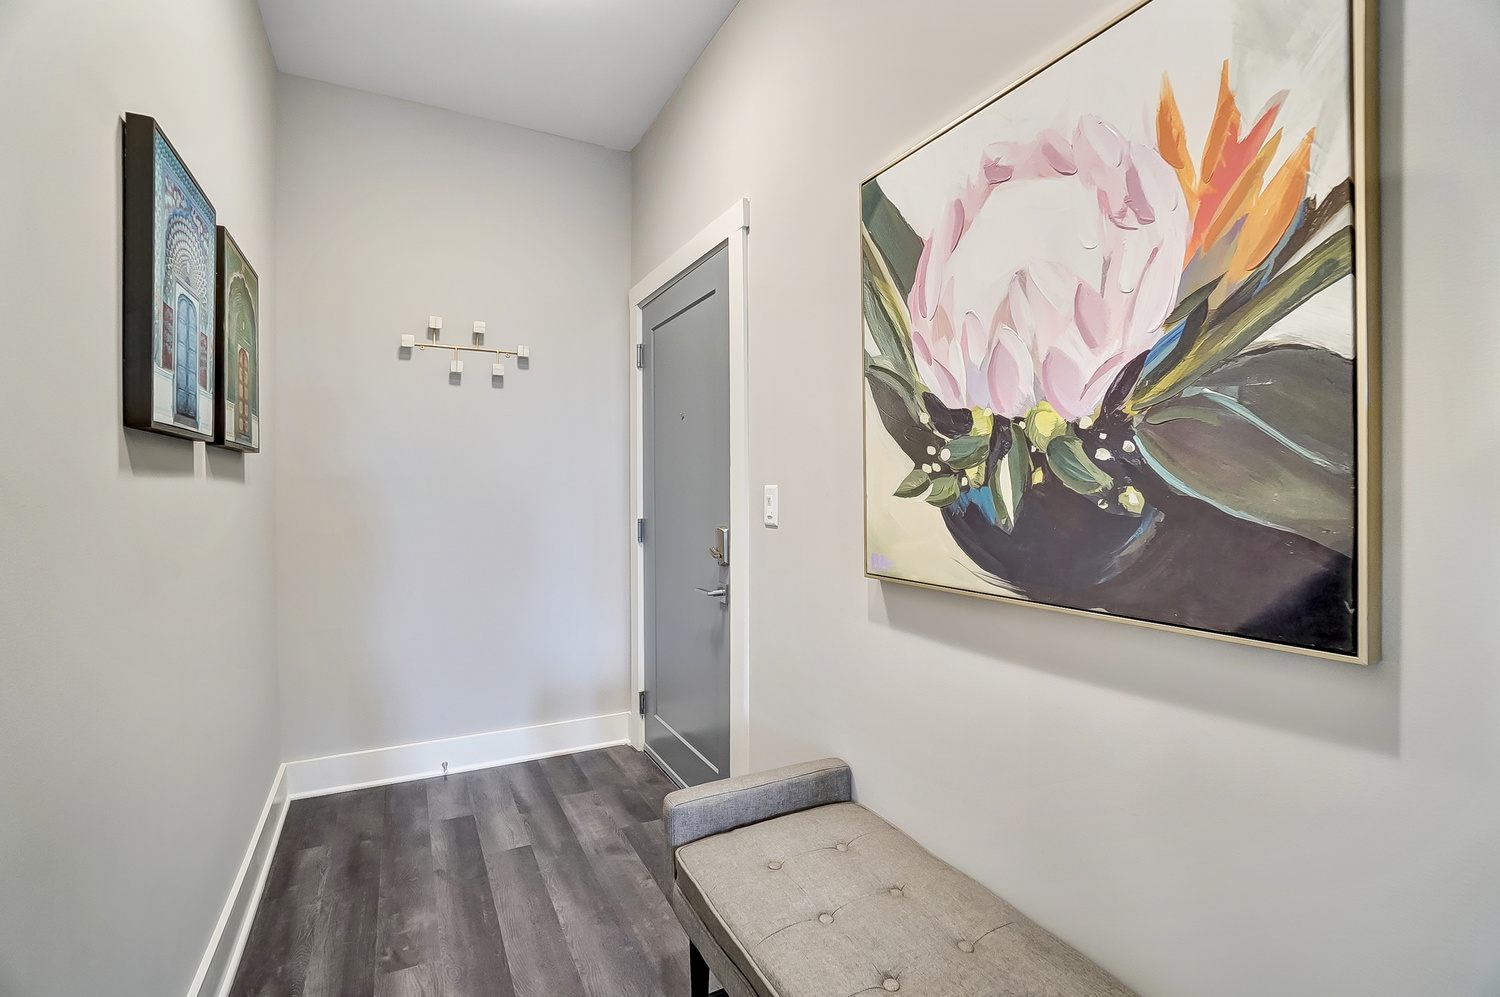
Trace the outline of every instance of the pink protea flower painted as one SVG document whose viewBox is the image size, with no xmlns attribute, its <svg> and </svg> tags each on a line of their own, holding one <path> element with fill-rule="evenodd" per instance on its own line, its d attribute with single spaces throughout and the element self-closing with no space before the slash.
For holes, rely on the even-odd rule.
<svg viewBox="0 0 1500 997">
<path fill-rule="evenodd" d="M 1093 413 L 1122 367 L 1155 344 L 1177 296 L 1191 220 L 1176 173 L 1153 148 L 1131 141 L 1098 117 L 1084 117 L 1069 138 L 1054 130 L 1042 131 L 1029 143 L 997 143 L 984 150 L 979 173 L 948 206 L 924 248 L 908 301 L 918 374 L 944 404 L 954 408 L 980 407 L 1016 419 L 1044 400 L 1070 422 Z"/>
</svg>

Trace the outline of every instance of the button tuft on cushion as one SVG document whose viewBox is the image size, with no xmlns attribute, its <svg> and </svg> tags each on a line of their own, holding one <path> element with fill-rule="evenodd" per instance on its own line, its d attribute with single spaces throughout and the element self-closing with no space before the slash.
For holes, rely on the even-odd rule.
<svg viewBox="0 0 1500 997">
<path fill-rule="evenodd" d="M 830 913 L 821 913 L 819 917 L 820 922 L 824 924 L 831 924 L 834 919 L 833 915 Z"/>
<path fill-rule="evenodd" d="M 883 982 L 883 988 L 887 991 L 893 992 L 900 990 L 900 984 L 895 978 L 886 978 Z"/>
<path fill-rule="evenodd" d="M 779 871 L 782 867 L 782 863 L 778 861 L 772 861 L 768 863 L 767 868 L 772 871 Z"/>
<path fill-rule="evenodd" d="M 962 940 L 957 943 L 957 946 L 960 951 L 967 953 L 971 953 L 974 951 L 974 947 L 973 943 L 966 940 Z"/>
<path fill-rule="evenodd" d="M 848 844 L 841 842 L 836 845 L 836 849 L 841 852 L 844 852 L 848 850 Z"/>
</svg>

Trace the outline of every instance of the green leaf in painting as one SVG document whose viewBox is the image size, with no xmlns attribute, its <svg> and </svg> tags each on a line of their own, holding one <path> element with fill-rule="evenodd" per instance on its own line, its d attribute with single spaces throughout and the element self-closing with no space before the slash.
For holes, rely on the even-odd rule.
<svg viewBox="0 0 1500 997">
<path fill-rule="evenodd" d="M 1046 450 L 1046 459 L 1051 470 L 1065 486 L 1079 494 L 1091 497 L 1106 493 L 1113 485 L 1113 478 L 1097 466 L 1085 451 L 1081 440 L 1070 434 L 1053 440 Z"/>
<path fill-rule="evenodd" d="M 989 436 L 967 435 L 947 442 L 944 447 L 945 455 L 941 458 L 951 466 L 957 469 L 966 469 L 983 463 L 988 453 Z"/>
<path fill-rule="evenodd" d="M 1353 262 L 1353 227 L 1345 227 L 1325 241 L 1305 257 L 1274 278 L 1242 307 L 1231 314 L 1215 320 L 1173 363 L 1161 365 L 1145 374 L 1138 383 L 1126 407 L 1127 414 L 1135 415 L 1166 399 L 1177 395 L 1209 370 L 1238 353 L 1298 307 L 1352 272 Z"/>
<path fill-rule="evenodd" d="M 1347 424 L 1352 407 L 1353 378 L 1332 378 L 1318 389 L 1324 397 L 1312 401 L 1292 397 L 1292 381 L 1307 374 L 1306 369 L 1289 374 L 1287 390 L 1268 389 L 1267 385 L 1240 386 L 1237 398 L 1230 386 L 1198 387 L 1153 407 L 1135 425 L 1141 453 L 1156 472 L 1180 492 L 1201 499 L 1238 518 L 1301 535 L 1341 553 L 1353 554 L 1355 489 L 1351 457 L 1342 451 L 1345 445 L 1314 424 L 1320 418 Z M 1322 367 L 1326 372 L 1338 369 L 1337 358 L 1309 361 L 1311 349 L 1292 348 L 1302 356 L 1270 356 L 1286 350 L 1266 351 L 1255 366 L 1263 374 L 1269 368 Z"/>
<path fill-rule="evenodd" d="M 950 475 L 946 475 L 933 479 L 930 492 L 926 497 L 926 501 L 934 506 L 945 507 L 951 504 L 958 499 L 960 492 L 960 487 L 956 478 Z"/>
<path fill-rule="evenodd" d="M 866 376 L 873 383 L 878 383 L 885 387 L 901 404 L 907 422 L 921 426 L 920 408 L 916 400 L 914 388 L 910 380 L 903 374 L 897 370 L 887 357 L 872 357 L 866 353 Z M 892 430 L 892 436 L 898 435 Z"/>
<path fill-rule="evenodd" d="M 1195 392 L 1211 393 L 1227 406 L 1237 406 L 1272 435 L 1285 440 L 1287 446 L 1303 451 L 1315 462 L 1352 475 L 1355 468 L 1355 424 L 1352 417 L 1355 379 L 1354 361 L 1325 349 L 1302 345 L 1287 344 L 1256 350 L 1231 359 L 1198 380 L 1184 395 Z"/>
<path fill-rule="evenodd" d="M 907 386 L 903 380 L 880 366 L 867 362 L 865 374 L 872 402 L 886 431 L 913 463 L 919 464 L 929 459 L 928 448 L 942 446 L 946 441 L 920 422 Z"/>
<path fill-rule="evenodd" d="M 895 497 L 906 498 L 916 497 L 927 491 L 931 483 L 931 477 L 920 468 L 914 468 L 903 480 L 894 492 Z"/>
<path fill-rule="evenodd" d="M 901 341 L 901 333 L 887 309 L 867 269 L 863 287 L 863 298 L 864 316 L 879 356 L 907 367 L 907 356 Z"/>
<path fill-rule="evenodd" d="M 861 195 L 863 224 L 868 231 L 903 299 L 909 296 L 924 244 L 922 239 L 914 232 L 901 214 L 885 196 L 877 180 L 871 179 L 862 186 Z"/>
<path fill-rule="evenodd" d="M 1032 461 L 1024 432 L 1013 424 L 1009 427 L 1013 438 L 1007 454 L 998 464 L 989 485 L 996 513 L 997 523 L 1004 532 L 1009 533 L 1013 531 L 1020 508 L 1032 471 Z"/>
<path fill-rule="evenodd" d="M 910 322 L 905 303 L 896 288 L 866 229 L 861 227 L 864 299 L 864 317 L 880 353 L 903 365 L 915 380 L 915 372 L 910 343 Z"/>
</svg>

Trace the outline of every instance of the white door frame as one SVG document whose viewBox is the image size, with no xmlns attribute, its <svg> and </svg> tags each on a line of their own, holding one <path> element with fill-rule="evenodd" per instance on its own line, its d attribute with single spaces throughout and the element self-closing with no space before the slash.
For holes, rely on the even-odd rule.
<svg viewBox="0 0 1500 997">
<path fill-rule="evenodd" d="M 727 242 L 729 259 L 730 566 L 729 571 L 730 775 L 739 775 L 748 769 L 749 669 L 749 568 L 751 517 L 748 456 L 747 249 L 749 225 L 749 200 L 742 199 L 634 286 L 629 295 L 631 351 L 633 358 L 643 340 L 642 304 L 687 269 Z M 645 682 L 645 649 L 644 550 L 640 543 L 631 544 L 631 646 L 632 708 L 637 705 Z M 644 516 L 644 372 L 634 368 L 631 380 L 631 532 L 634 536 L 636 521 Z M 631 709 L 631 740 L 637 748 L 644 748 L 644 722 L 635 708 Z"/>
</svg>

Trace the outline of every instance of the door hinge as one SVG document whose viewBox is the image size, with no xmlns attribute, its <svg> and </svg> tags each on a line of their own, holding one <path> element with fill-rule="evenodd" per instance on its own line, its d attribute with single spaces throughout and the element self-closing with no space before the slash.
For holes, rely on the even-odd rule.
<svg viewBox="0 0 1500 997">
<path fill-rule="evenodd" d="M 643 690 L 639 692 L 638 701 L 638 708 L 640 717 L 644 719 L 647 715 L 647 692 Z"/>
<path fill-rule="evenodd" d="M 636 345 L 636 368 L 644 370 L 645 365 L 645 347 L 643 342 Z"/>
<path fill-rule="evenodd" d="M 638 518 L 636 526 L 636 538 L 638 544 L 644 544 L 645 540 L 645 534 L 646 522 L 644 518 Z"/>
</svg>

